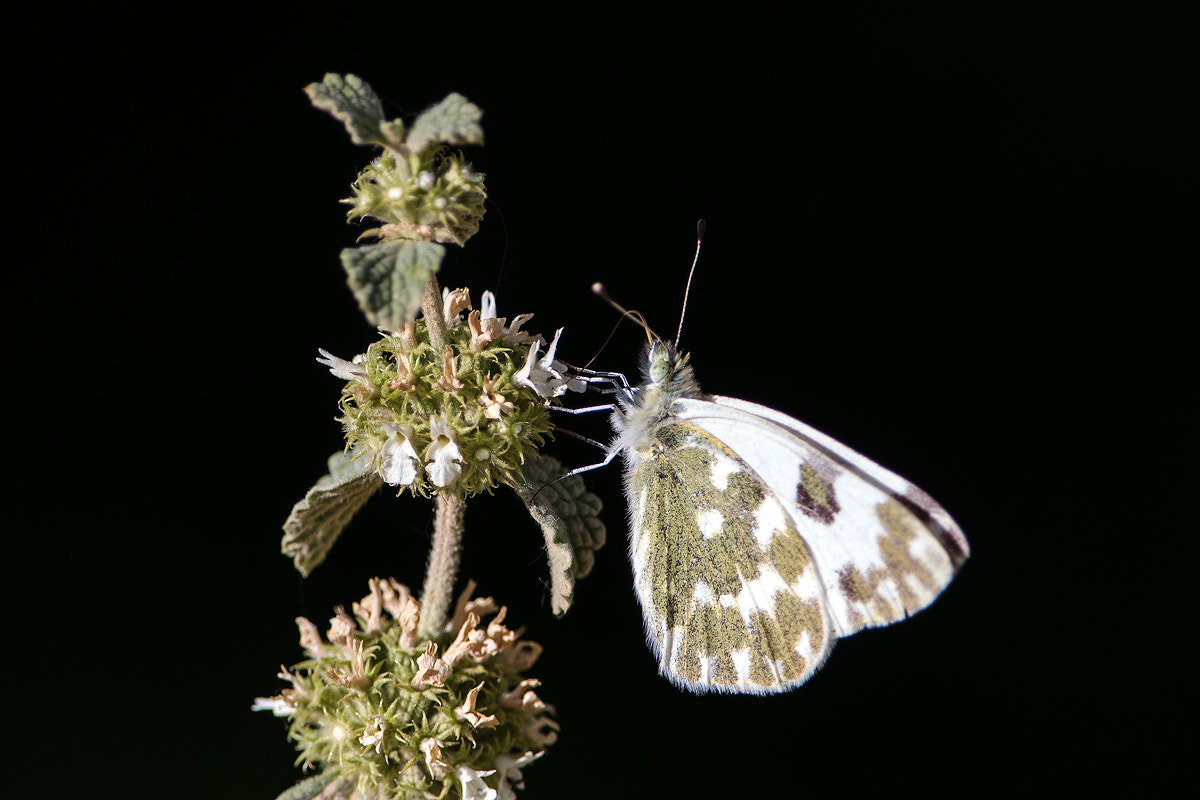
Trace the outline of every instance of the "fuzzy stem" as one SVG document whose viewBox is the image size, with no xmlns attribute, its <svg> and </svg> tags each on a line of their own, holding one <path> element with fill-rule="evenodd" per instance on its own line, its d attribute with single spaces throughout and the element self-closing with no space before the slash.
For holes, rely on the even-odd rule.
<svg viewBox="0 0 1200 800">
<path fill-rule="evenodd" d="M 446 344 L 447 334 L 443 313 L 442 293 L 435 276 L 431 275 L 427 281 L 422 300 L 422 307 L 423 315 L 426 321 L 430 342 L 436 353 L 441 353 Z"/>
<path fill-rule="evenodd" d="M 441 632 L 449 618 L 454 586 L 461 550 L 465 504 L 462 494 L 443 490 L 437 496 L 434 535 L 421 600 L 420 633 L 427 637 L 433 637 Z"/>
</svg>

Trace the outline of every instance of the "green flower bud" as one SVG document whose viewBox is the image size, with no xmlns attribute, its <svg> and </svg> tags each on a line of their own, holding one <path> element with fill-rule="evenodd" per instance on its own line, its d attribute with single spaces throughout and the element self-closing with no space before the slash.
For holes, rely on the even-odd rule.
<svg viewBox="0 0 1200 800">
<path fill-rule="evenodd" d="M 368 217 L 383 223 L 366 234 L 386 239 L 411 239 L 461 245 L 477 231 L 483 216 L 486 193 L 483 174 L 474 172 L 461 153 L 447 153 L 445 147 L 437 146 L 409 155 L 404 169 L 397 162 L 397 154 L 388 149 L 360 173 L 353 185 L 353 196 L 342 201 L 352 206 L 347 216 L 352 220 Z"/>
</svg>

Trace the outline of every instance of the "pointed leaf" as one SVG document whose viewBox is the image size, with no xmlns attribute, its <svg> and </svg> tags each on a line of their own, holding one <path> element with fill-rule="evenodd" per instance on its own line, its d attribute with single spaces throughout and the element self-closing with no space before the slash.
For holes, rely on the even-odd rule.
<svg viewBox="0 0 1200 800">
<path fill-rule="evenodd" d="M 308 85 L 305 90 L 314 106 L 326 111 L 343 123 L 353 142 L 360 145 L 375 144 L 384 145 L 388 143 L 381 130 L 381 124 L 385 123 L 382 103 L 370 86 L 360 78 L 352 74 L 344 76 L 334 73 L 325 74 L 322 82 Z"/>
<path fill-rule="evenodd" d="M 382 479 L 372 467 L 370 458 L 365 456 L 357 457 L 352 450 L 350 454 L 339 452 L 330 457 L 328 463 L 330 473 L 322 477 L 293 508 L 283 527 L 285 533 L 281 545 L 282 554 L 292 557 L 298 571 L 305 577 L 323 561 L 336 540 L 354 515 L 382 484 Z"/>
<path fill-rule="evenodd" d="M 302 780 L 278 796 L 275 800 L 317 800 L 325 791 L 327 786 L 339 778 L 337 769 L 330 768 L 319 774 Z M 352 784 L 344 778 L 339 781 L 347 792 Z"/>
<path fill-rule="evenodd" d="M 575 476 L 552 482 L 566 471 L 556 459 L 543 455 L 526 459 L 523 474 L 526 482 L 516 490 L 544 534 L 550 569 L 553 613 L 560 616 L 568 610 L 572 602 L 575 579 L 587 576 L 594 563 L 594 554 L 606 541 L 606 528 L 597 515 L 603 506 L 600 498 L 587 490 L 581 477 Z"/>
<path fill-rule="evenodd" d="M 436 274 L 444 255 L 444 248 L 438 244 L 400 240 L 394 240 L 376 244 L 342 250 L 341 260 L 348 276 L 348 282 L 363 312 L 371 324 L 389 330 L 396 330 L 414 318 L 420 306 L 425 286 L 430 276 Z"/>
<path fill-rule="evenodd" d="M 413 124 L 405 143 L 414 152 L 419 152 L 432 143 L 459 144 L 483 144 L 483 133 L 481 124 L 482 110 L 458 93 L 452 93 L 439 103 L 423 112 Z"/>
</svg>

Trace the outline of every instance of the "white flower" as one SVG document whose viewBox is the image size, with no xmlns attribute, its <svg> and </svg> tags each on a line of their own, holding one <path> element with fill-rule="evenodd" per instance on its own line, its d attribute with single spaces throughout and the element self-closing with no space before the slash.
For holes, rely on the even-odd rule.
<svg viewBox="0 0 1200 800">
<path fill-rule="evenodd" d="M 520 767 L 525 766 L 545 754 L 545 750 L 537 752 L 527 752 L 518 758 L 514 759 L 506 755 L 498 756 L 496 763 L 500 776 L 498 784 L 498 800 L 516 800 L 516 795 L 512 788 L 524 788 Z"/>
<path fill-rule="evenodd" d="M 534 316 L 531 312 L 526 314 L 518 314 L 504 330 L 505 341 L 511 346 L 523 343 L 535 338 L 530 334 L 519 329 Z"/>
<path fill-rule="evenodd" d="M 481 319 L 484 320 L 496 318 L 497 304 L 495 296 L 491 291 L 483 291 L 481 298 Z"/>
<path fill-rule="evenodd" d="M 319 352 L 324 358 L 315 359 L 320 363 L 329 367 L 332 374 L 344 380 L 360 380 L 366 377 L 367 373 L 358 365 L 335 356 L 324 350 L 319 348 Z"/>
<path fill-rule="evenodd" d="M 296 711 L 295 707 L 281 696 L 266 698 L 262 697 L 256 698 L 251 711 L 270 710 L 274 716 L 281 717 L 289 716 Z"/>
<path fill-rule="evenodd" d="M 535 336 L 521 330 L 522 326 L 535 316 L 531 313 L 519 314 L 506 326 L 507 317 L 497 317 L 497 303 L 495 295 L 489 291 L 484 291 L 481 297 L 480 318 L 481 322 L 491 319 L 499 319 L 501 326 L 500 332 L 508 345 L 513 346 L 534 340 Z"/>
<path fill-rule="evenodd" d="M 559 370 L 555 368 L 555 352 L 563 329 L 559 328 L 544 357 L 538 358 L 541 341 L 534 341 L 530 346 L 525 365 L 514 376 L 514 383 L 534 389 L 539 396 L 550 398 L 559 396 L 566 392 L 568 381 Z"/>
<path fill-rule="evenodd" d="M 455 441 L 453 432 L 448 425 L 445 413 L 438 416 L 430 416 L 430 436 L 432 441 L 425 453 L 426 469 L 433 484 L 439 487 L 444 487 L 454 484 L 461 472 L 461 454 Z"/>
<path fill-rule="evenodd" d="M 380 471 L 383 478 L 390 485 L 409 486 L 415 481 L 417 473 L 417 454 L 405 432 L 399 426 L 387 425 L 389 436 L 381 451 L 381 464 Z"/>
<path fill-rule="evenodd" d="M 482 777 L 494 774 L 496 770 L 482 771 L 477 771 L 465 766 L 458 766 L 455 771 L 456 775 L 462 784 L 462 792 L 463 800 L 497 800 L 498 794 L 496 790 L 491 788 L 483 781 Z"/>
</svg>

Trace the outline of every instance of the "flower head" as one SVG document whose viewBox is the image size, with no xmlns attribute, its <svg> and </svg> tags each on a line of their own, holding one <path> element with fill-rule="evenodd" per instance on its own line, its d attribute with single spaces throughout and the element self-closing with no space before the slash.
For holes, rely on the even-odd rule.
<svg viewBox="0 0 1200 800">
<path fill-rule="evenodd" d="M 530 346 L 509 340 L 531 340 L 518 326 L 528 315 L 517 318 L 510 331 L 496 314 L 495 296 L 485 292 L 480 310 L 464 314 L 472 301 L 466 289 L 444 291 L 442 309 L 448 324 L 443 341 L 435 349 L 424 317 L 392 330 L 381 330 L 381 338 L 350 362 L 322 351 L 319 361 L 344 381 L 340 418 L 346 432 L 347 450 L 365 454 L 371 467 L 386 484 L 426 497 L 450 485 L 466 497 L 502 484 L 518 487 L 526 463 L 554 429 L 542 395 L 515 380 L 518 371 L 528 360 Z M 546 344 L 542 341 L 529 370 L 540 360 Z M 563 365 L 547 362 L 556 372 Z"/>
<path fill-rule="evenodd" d="M 513 788 L 521 788 L 521 769 L 539 757 L 558 731 L 549 707 L 532 697 L 537 681 L 526 677 L 504 656 L 521 645 L 515 635 L 495 619 L 489 624 L 473 611 L 467 611 L 458 634 L 462 655 L 456 660 L 437 657 L 444 634 L 405 643 L 403 617 L 414 603 L 407 588 L 392 580 L 371 580 L 371 594 L 353 605 L 354 617 L 339 611 L 329 628 L 334 641 L 313 645 L 310 626 L 304 626 L 307 651 L 314 656 L 280 675 L 291 685 L 276 697 L 256 698 L 253 708 L 290 718 L 289 736 L 297 743 L 301 763 L 321 771 L 335 765 L 342 779 L 358 786 L 360 796 L 421 798 L 432 800 L 461 793 L 465 797 L 513 800 Z M 475 600 L 464 597 L 458 606 L 479 610 L 485 615 L 502 614 L 490 598 Z"/>
</svg>

